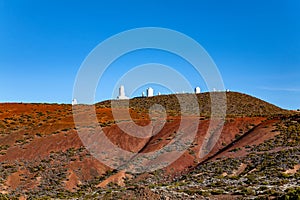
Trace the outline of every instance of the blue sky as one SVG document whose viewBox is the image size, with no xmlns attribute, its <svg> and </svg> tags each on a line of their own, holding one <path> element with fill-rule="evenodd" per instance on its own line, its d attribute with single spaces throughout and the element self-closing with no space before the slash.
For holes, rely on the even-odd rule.
<svg viewBox="0 0 300 200">
<path fill-rule="evenodd" d="M 255 96 L 284 108 L 293 109 L 300 108 L 300 1 L 296 0 L 268 1 L 249 0 L 241 1 L 236 0 L 222 1 L 211 0 L 203 1 L 180 0 L 176 1 L 161 1 L 157 0 L 147 1 L 134 0 L 122 1 L 111 0 L 107 1 L 51 0 L 37 1 L 0 0 L 0 102 L 49 102 L 68 103 L 72 101 L 73 84 L 81 64 L 85 58 L 94 47 L 107 38 L 125 30 L 142 27 L 162 27 L 172 29 L 183 33 L 193 38 L 203 46 L 214 60 L 221 73 L 226 88 Z M 120 66 L 130 68 L 137 59 L 139 64 L 155 61 L 168 64 L 186 73 L 187 78 L 193 86 L 202 85 L 201 79 L 190 71 L 188 65 L 165 53 L 160 53 L 156 51 L 146 51 L 142 53 L 136 53 L 128 63 L 124 57 L 124 63 L 119 61 Z M 120 74 L 113 68 L 106 75 L 107 82 L 97 92 L 96 96 L 98 101 L 111 98 L 111 88 Z M 175 63 L 183 63 L 179 68 Z"/>
</svg>

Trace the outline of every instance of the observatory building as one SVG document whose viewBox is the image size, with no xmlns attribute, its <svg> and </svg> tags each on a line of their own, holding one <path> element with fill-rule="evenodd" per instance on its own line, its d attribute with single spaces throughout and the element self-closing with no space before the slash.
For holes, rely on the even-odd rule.
<svg viewBox="0 0 300 200">
<path fill-rule="evenodd" d="M 147 90 L 147 97 L 153 97 L 154 91 L 150 86 Z"/>
<path fill-rule="evenodd" d="M 72 105 L 77 105 L 78 104 L 76 99 L 73 99 L 72 101 Z"/>
<path fill-rule="evenodd" d="M 202 91 L 201 90 L 200 87 L 196 87 L 195 89 L 195 93 L 198 94 Z"/>
<path fill-rule="evenodd" d="M 125 93 L 125 89 L 123 85 L 121 85 L 119 89 L 119 97 L 118 95 L 117 99 L 128 99 L 130 98 L 126 96 Z"/>
</svg>

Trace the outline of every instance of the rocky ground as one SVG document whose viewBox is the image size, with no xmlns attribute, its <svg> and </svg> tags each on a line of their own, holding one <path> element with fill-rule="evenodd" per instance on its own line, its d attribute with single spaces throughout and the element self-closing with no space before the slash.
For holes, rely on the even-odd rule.
<svg viewBox="0 0 300 200">
<path fill-rule="evenodd" d="M 210 119 L 209 92 L 197 96 L 201 111 L 200 116 L 195 116 L 199 121 L 198 130 L 193 141 L 177 160 L 165 168 L 151 172 L 137 174 L 111 168 L 93 157 L 83 144 L 78 134 L 78 129 L 74 123 L 71 105 L 57 104 L 0 104 L 0 199 L 101 199 L 273 199 L 300 199 L 299 179 L 300 173 L 300 113 L 286 111 L 260 100 L 244 94 L 229 92 L 227 96 L 227 116 L 221 133 L 212 150 L 203 158 L 199 156 L 209 125 L 215 122 Z M 127 151 L 139 153 L 146 153 L 156 151 L 172 142 L 176 136 L 181 121 L 179 105 L 174 94 L 150 98 L 137 98 L 130 101 L 129 112 L 131 119 L 125 117 L 120 120 L 123 125 L 132 130 L 134 124 L 145 126 L 149 123 L 149 108 L 156 103 L 164 106 L 167 112 L 166 122 L 163 129 L 150 137 L 144 138 L 133 137 L 120 129 L 113 117 L 109 101 L 102 102 L 95 105 L 96 114 L 98 122 L 103 128 L 104 132 L 113 144 Z M 122 113 L 126 110 L 121 102 L 117 102 L 117 111 Z M 182 130 L 189 130 L 192 124 L 186 123 Z M 87 107 L 82 105 L 83 112 Z"/>
</svg>

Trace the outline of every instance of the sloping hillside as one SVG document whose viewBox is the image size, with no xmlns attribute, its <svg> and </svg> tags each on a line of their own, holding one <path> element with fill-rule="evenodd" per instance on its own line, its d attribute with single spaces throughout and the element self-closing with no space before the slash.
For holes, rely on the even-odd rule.
<svg viewBox="0 0 300 200">
<path fill-rule="evenodd" d="M 209 116 L 211 112 L 211 95 L 217 103 L 222 101 L 217 99 L 226 98 L 227 107 L 226 112 L 229 116 L 233 115 L 246 116 L 266 116 L 285 113 L 288 112 L 274 105 L 254 97 L 244 94 L 236 92 L 214 92 L 210 93 L 201 93 L 196 95 L 199 103 L 199 108 L 201 115 L 205 116 Z M 178 101 L 177 96 L 179 96 L 184 99 L 187 99 L 188 104 L 188 100 L 195 94 L 173 94 L 171 95 L 163 95 L 151 97 L 150 98 L 142 97 L 134 98 L 130 100 L 130 107 L 133 108 L 143 110 L 150 108 L 154 104 L 159 104 L 163 106 L 169 114 L 174 115 L 180 115 L 180 105 Z M 97 104 L 98 107 L 110 107 L 110 101 L 105 101 Z M 120 102 L 120 106 L 122 105 Z"/>
<path fill-rule="evenodd" d="M 272 162 L 273 157 L 268 155 L 290 151 L 297 153 L 299 145 L 299 118 L 296 113 L 286 111 L 268 103 L 247 95 L 233 92 L 227 92 L 227 117 L 223 129 L 219 138 L 211 152 L 203 158 L 199 159 L 199 153 L 210 123 L 210 100 L 209 93 L 197 94 L 201 114 L 198 130 L 191 145 L 178 160 L 165 168 L 151 173 L 133 174 L 116 171 L 97 160 L 86 150 L 78 136 L 73 120 L 72 106 L 63 104 L 20 104 L 12 103 L 0 104 L 0 192 L 3 197 L 34 197 L 75 198 L 79 197 L 94 198 L 135 198 L 142 199 L 149 195 L 153 199 L 168 196 L 173 199 L 192 198 L 196 195 L 198 199 L 205 194 L 213 197 L 222 190 L 222 195 L 242 195 L 236 191 L 242 191 L 242 189 L 224 189 L 222 184 L 217 187 L 212 186 L 223 173 L 224 181 L 233 182 L 231 177 L 238 176 L 255 168 L 246 168 L 255 162 L 258 167 L 263 162 Z M 108 138 L 117 146 L 127 151 L 145 153 L 158 150 L 171 142 L 177 133 L 180 122 L 180 109 L 175 95 L 163 95 L 149 98 L 135 98 L 130 100 L 130 114 L 135 124 L 145 125 L 149 123 L 148 109 L 155 103 L 161 105 L 166 108 L 168 114 L 166 123 L 163 129 L 156 134 L 148 138 L 135 138 L 123 132 L 115 123 L 110 106 L 110 100 L 96 104 L 96 112 L 98 120 Z M 296 170 L 289 180 L 283 179 L 287 186 L 297 175 L 298 166 L 282 166 L 281 170 Z M 229 170 L 214 171 L 213 165 L 226 165 L 229 161 L 237 164 L 231 166 Z M 116 109 L 120 112 L 125 112 L 120 100 Z M 123 125 L 130 128 L 134 123 L 124 120 Z M 289 163 L 299 162 L 298 157 L 291 157 Z M 239 184 L 245 181 L 244 176 L 237 178 Z M 221 98 L 222 93 L 214 92 L 215 98 Z M 208 179 L 208 175 L 214 177 L 207 183 L 200 180 Z M 186 123 L 183 128 L 188 129 L 192 124 Z M 266 155 L 261 151 L 267 151 L 266 156 L 260 159 L 260 155 Z M 284 194 L 284 190 L 280 190 L 280 195 Z M 202 171 L 207 168 L 212 171 Z M 263 174 L 258 174 L 257 180 Z M 199 173 L 199 176 L 190 175 Z M 179 94 L 185 96 L 189 94 Z"/>
</svg>

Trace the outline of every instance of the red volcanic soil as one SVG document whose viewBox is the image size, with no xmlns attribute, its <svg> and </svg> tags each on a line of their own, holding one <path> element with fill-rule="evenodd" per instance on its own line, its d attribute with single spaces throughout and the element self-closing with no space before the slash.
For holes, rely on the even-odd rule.
<svg viewBox="0 0 300 200">
<path fill-rule="evenodd" d="M 82 183 L 102 176 L 113 169 L 96 159 L 86 150 L 78 134 L 73 121 L 72 108 L 70 105 L 49 104 L 32 104 L 11 103 L 7 104 L 0 104 L 0 144 L 2 148 L 0 156 L 0 162 L 4 165 L 12 165 L 12 169 L 7 175 L 2 177 L 4 181 L 0 183 L 0 192 L 9 192 L 18 189 L 23 191 L 36 189 L 40 187 L 51 187 L 51 181 L 58 179 L 55 183 L 63 185 L 66 190 L 73 191 L 77 189 Z M 230 150 L 237 147 L 243 147 L 248 144 L 249 145 L 258 144 L 269 138 L 274 136 L 277 132 L 272 132 L 274 124 L 277 120 L 269 120 L 265 117 L 232 117 L 226 119 L 220 136 L 210 153 L 203 158 L 199 159 L 199 153 L 206 136 L 210 121 L 209 119 L 204 119 L 199 120 L 198 130 L 192 143 L 188 149 L 174 162 L 165 168 L 166 174 L 177 174 L 197 165 L 204 160 L 220 158 L 224 156 L 241 156 L 247 153 L 245 150 L 239 152 L 239 154 L 231 154 Z M 172 142 L 176 134 L 181 121 L 178 116 L 168 116 L 166 124 L 159 132 L 144 138 L 134 137 L 121 130 L 118 126 L 114 124 L 114 119 L 110 108 L 102 107 L 97 107 L 96 111 L 98 120 L 101 125 L 105 126 L 104 131 L 108 139 L 115 145 L 122 149 L 130 152 L 143 153 L 155 152 Z M 130 115 L 136 124 L 145 126 L 149 124 L 149 117 L 147 113 L 131 108 Z M 125 173 L 121 172 L 99 184 L 99 187 L 106 186 L 111 180 L 123 185 L 123 178 L 128 176 Z M 122 124 L 126 127 L 131 128 L 133 124 L 124 117 Z M 182 128 L 188 131 L 193 125 L 186 122 Z"/>
<path fill-rule="evenodd" d="M 224 149 L 215 156 L 214 159 L 225 157 L 240 157 L 244 156 L 248 154 L 247 150 L 244 146 L 249 146 L 258 145 L 271 138 L 281 133 L 276 129 L 276 125 L 280 120 L 278 119 L 274 119 L 270 120 L 264 121 L 254 128 L 252 129 L 237 141 L 233 143 L 229 147 Z M 233 152 L 233 150 L 239 148 L 240 150 L 236 152 Z"/>
<path fill-rule="evenodd" d="M 170 173 L 174 172 L 174 171 L 178 173 L 196 165 L 198 163 L 200 163 L 210 157 L 211 157 L 230 144 L 235 141 L 237 136 L 241 136 L 246 133 L 254 127 L 255 127 L 262 123 L 267 118 L 263 117 L 240 117 L 238 118 L 232 118 L 226 119 L 223 129 L 219 137 L 212 150 L 204 157 L 199 159 L 199 152 L 202 145 L 209 126 L 210 120 L 204 120 L 200 121 L 199 128 L 194 141 L 189 149 L 177 160 L 165 169 Z M 158 137 L 164 139 L 154 145 L 153 146 L 151 140 L 144 151 L 151 149 L 151 151 L 158 149 L 167 144 L 167 139 L 169 135 L 169 131 L 165 132 L 161 132 L 156 136 L 152 139 L 154 143 Z M 180 123 L 175 121 L 170 125 L 176 127 L 176 123 Z"/>
</svg>

